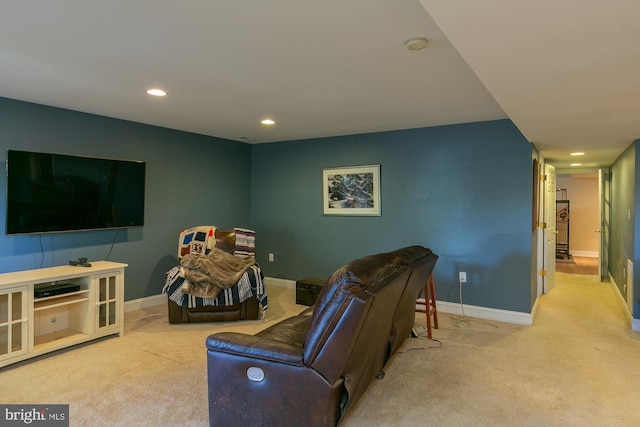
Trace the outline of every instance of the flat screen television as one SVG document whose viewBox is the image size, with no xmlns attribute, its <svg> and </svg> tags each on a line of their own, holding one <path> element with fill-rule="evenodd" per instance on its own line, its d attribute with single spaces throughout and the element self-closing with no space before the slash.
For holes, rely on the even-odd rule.
<svg viewBox="0 0 640 427">
<path fill-rule="evenodd" d="M 144 219 L 145 162 L 12 150 L 7 150 L 6 235 L 31 234 L 143 226 Z"/>
</svg>

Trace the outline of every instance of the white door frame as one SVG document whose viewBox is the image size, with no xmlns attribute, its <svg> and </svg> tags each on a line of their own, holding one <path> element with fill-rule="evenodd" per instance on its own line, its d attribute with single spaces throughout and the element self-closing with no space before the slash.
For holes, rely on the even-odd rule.
<svg viewBox="0 0 640 427">
<path fill-rule="evenodd" d="M 600 233 L 599 240 L 599 246 L 598 255 L 599 259 L 598 266 L 598 275 L 601 281 L 609 281 L 608 264 L 608 244 L 610 233 L 611 196 L 610 187 L 610 173 L 608 168 L 603 168 L 598 170 L 598 186 L 599 220 L 599 230 L 596 231 Z"/>
<path fill-rule="evenodd" d="M 544 249 L 543 264 L 545 273 L 542 277 L 542 293 L 546 294 L 552 290 L 555 285 L 556 241 L 556 188 L 555 167 L 548 163 L 544 163 L 544 169 L 545 181 L 544 179 L 543 222 L 545 226 L 543 229 L 543 245 Z"/>
</svg>

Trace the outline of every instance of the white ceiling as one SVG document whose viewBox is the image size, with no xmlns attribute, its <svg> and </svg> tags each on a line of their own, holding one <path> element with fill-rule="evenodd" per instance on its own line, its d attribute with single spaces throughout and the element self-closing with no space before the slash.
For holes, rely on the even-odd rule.
<svg viewBox="0 0 640 427">
<path fill-rule="evenodd" d="M 569 164 L 569 151 L 585 150 L 584 167 L 610 165 L 640 134 L 640 3 L 636 0 L 538 0 L 534 1 L 492 0 L 330 0 L 310 2 L 295 0 L 248 1 L 224 0 L 161 2 L 154 0 L 114 0 L 99 2 L 76 0 L 3 0 L 0 17 L 0 96 L 246 142 L 257 143 L 383 131 L 507 118 L 559 168 Z M 403 42 L 418 35 L 430 39 L 426 50 L 408 51 Z M 166 98 L 151 98 L 144 90 L 159 85 L 170 93 Z M 268 116 L 278 122 L 270 128 L 258 122 Z"/>
</svg>

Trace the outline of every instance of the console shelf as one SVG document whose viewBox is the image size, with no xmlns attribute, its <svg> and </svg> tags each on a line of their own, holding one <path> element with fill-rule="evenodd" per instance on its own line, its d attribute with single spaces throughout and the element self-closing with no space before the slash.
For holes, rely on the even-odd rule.
<svg viewBox="0 0 640 427">
<path fill-rule="evenodd" d="M 124 270 L 127 264 L 103 261 L 96 261 L 90 267 L 64 266 L 17 272 L 0 274 L 0 367 L 46 353 L 109 335 L 117 334 L 122 336 L 124 332 Z M 60 284 L 74 284 L 74 290 L 70 292 L 38 298 L 34 298 L 34 289 L 54 288 Z"/>
<path fill-rule="evenodd" d="M 87 290 L 85 291 L 80 291 L 57 296 L 34 299 L 34 311 L 37 311 L 49 308 L 67 305 L 81 302 L 89 300 L 89 292 L 91 292 Z"/>
<path fill-rule="evenodd" d="M 34 338 L 34 353 L 36 352 L 41 353 L 50 348 L 52 343 L 54 343 L 61 348 L 63 348 L 75 344 L 78 339 L 83 340 L 89 336 L 86 334 L 82 334 L 77 331 L 69 329 L 62 330 L 38 336 Z"/>
</svg>

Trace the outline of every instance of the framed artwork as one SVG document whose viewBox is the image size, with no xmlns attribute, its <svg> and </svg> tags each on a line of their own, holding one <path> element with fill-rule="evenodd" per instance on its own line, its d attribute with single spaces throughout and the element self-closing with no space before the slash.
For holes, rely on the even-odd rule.
<svg viewBox="0 0 640 427">
<path fill-rule="evenodd" d="M 366 166 L 355 166 L 323 169 L 322 181 L 323 191 L 323 215 L 381 216 L 380 181 L 380 165 L 368 165 Z"/>
</svg>

